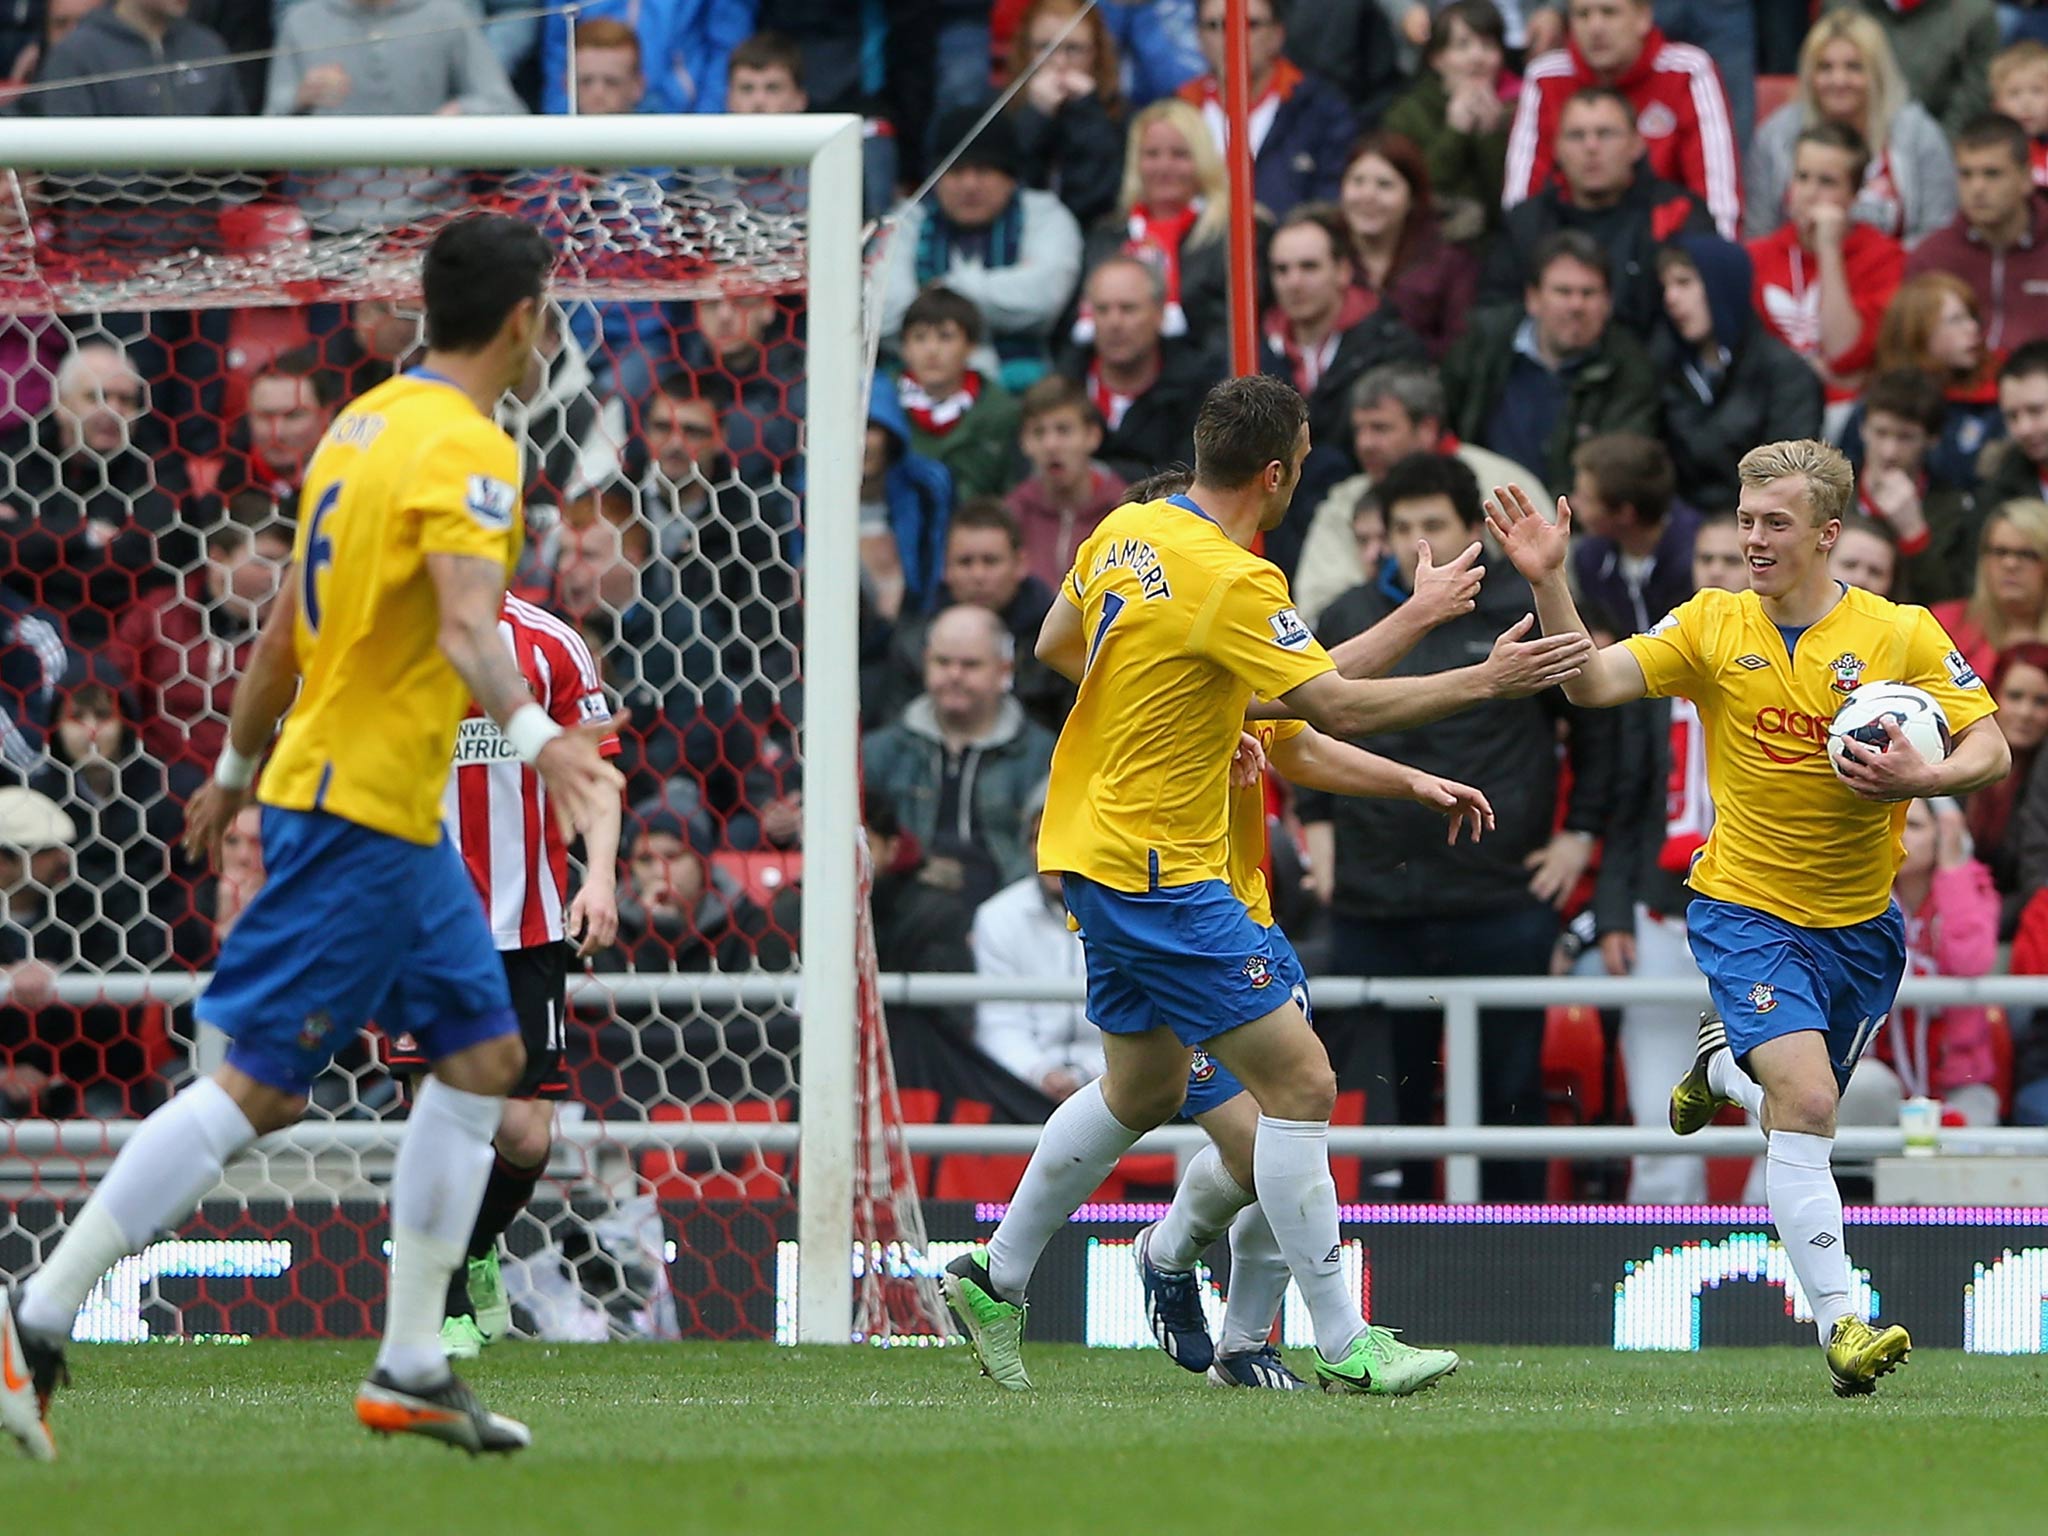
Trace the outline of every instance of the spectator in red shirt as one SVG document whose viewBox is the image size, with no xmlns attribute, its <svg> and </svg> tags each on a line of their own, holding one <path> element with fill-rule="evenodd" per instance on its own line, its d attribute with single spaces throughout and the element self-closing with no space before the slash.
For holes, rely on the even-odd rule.
<svg viewBox="0 0 2048 1536">
<path fill-rule="evenodd" d="M 1654 24 L 1650 0 L 1570 0 L 1568 47 L 1536 57 L 1528 69 L 1510 138 L 1503 202 L 1510 209 L 1547 185 L 1553 172 L 1553 147 L 1565 102 L 1582 86 L 1599 84 L 1616 86 L 1632 105 L 1654 175 L 1683 185 L 1703 199 L 1724 237 L 1736 238 L 1740 209 L 1738 155 L 1722 84 L 1711 58 L 1697 47 L 1669 42 Z"/>
<path fill-rule="evenodd" d="M 1822 380 L 1829 403 L 1844 417 L 1873 359 L 1881 317 L 1901 281 L 1905 255 L 1897 242 L 1868 226 L 1850 221 L 1849 210 L 1863 181 L 1868 153 L 1858 132 L 1841 124 L 1821 123 L 1802 131 L 1796 148 L 1787 222 L 1774 233 L 1747 246 L 1754 266 L 1754 299 L 1765 327 L 1811 363 Z"/>
<path fill-rule="evenodd" d="M 1992 113 L 1975 119 L 1954 139 L 1960 212 L 1952 223 L 1933 232 L 1915 246 L 1906 270 L 1912 277 L 1932 270 L 1954 273 L 1974 289 L 1983 315 L 1985 347 L 2001 354 L 2048 335 L 2048 204 L 2033 196 L 2030 144 L 2024 129 L 2011 119 Z"/>
<path fill-rule="evenodd" d="M 114 658 L 132 694 L 145 750 L 173 771 L 173 782 L 187 788 L 210 771 L 223 743 L 233 690 L 292 547 L 284 524 L 271 523 L 257 530 L 229 522 L 208 536 L 204 565 L 182 585 L 131 611 L 120 622 L 113 644 Z"/>
</svg>

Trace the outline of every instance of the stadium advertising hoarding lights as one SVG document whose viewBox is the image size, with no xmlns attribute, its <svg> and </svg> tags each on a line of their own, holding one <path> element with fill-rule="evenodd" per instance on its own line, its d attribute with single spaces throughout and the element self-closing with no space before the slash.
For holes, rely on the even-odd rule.
<svg viewBox="0 0 2048 1536">
<path fill-rule="evenodd" d="M 1664 1350 L 1798 1343 L 1808 1310 L 1762 1209 L 1528 1205 L 1524 1206 L 1347 1206 L 1344 1262 L 1369 1316 L 1442 1342 Z M 173 1336 L 370 1337 L 384 1297 L 383 1208 L 360 1202 L 317 1204 L 207 1207 L 183 1233 L 125 1261 L 100 1282 L 79 1317 L 80 1340 L 136 1342 Z M 1922 1346 L 2001 1354 L 2048 1353 L 2048 1207 L 1856 1207 L 1846 1213 L 1856 1307 L 1907 1323 Z M 684 1337 L 793 1338 L 797 1271 L 793 1213 L 785 1206 L 736 1223 L 736 1212 L 663 1205 L 660 1222 L 670 1235 L 668 1275 Z M 1160 1206 L 1086 1206 L 1053 1242 L 1033 1284 L 1033 1339 L 1140 1348 L 1149 1342 L 1128 1241 Z M 933 1268 L 985 1233 L 1001 1207 L 941 1202 L 927 1206 Z M 707 1263 L 689 1250 L 691 1232 L 707 1220 L 752 1236 L 762 1251 Z M 19 1272 L 26 1231 L 57 1224 L 54 1205 L 24 1201 L 13 1231 L 0 1236 L 0 1271 Z M 1290 1346 L 1310 1343 L 1306 1315 L 1291 1291 L 1282 1330 Z M 582 1226 L 583 1217 L 558 1205 L 536 1211 L 557 1239 Z M 1206 1277 L 1213 1319 L 1228 1276 Z M 772 1286 L 734 1287 L 735 1273 L 772 1276 Z M 522 1225 L 514 1251 L 532 1252 L 536 1232 Z M 613 1318 L 630 1331 L 630 1310 Z"/>
</svg>

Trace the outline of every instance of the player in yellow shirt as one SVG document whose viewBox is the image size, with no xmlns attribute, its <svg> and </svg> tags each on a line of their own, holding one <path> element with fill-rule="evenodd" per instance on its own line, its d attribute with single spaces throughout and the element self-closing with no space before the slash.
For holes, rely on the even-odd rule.
<svg viewBox="0 0 2048 1536">
<path fill-rule="evenodd" d="M 1591 645 L 1580 635 L 1522 642 L 1527 620 L 1505 635 L 1485 665 L 1405 680 L 1343 677 L 1291 606 L 1284 576 L 1247 546 L 1284 516 L 1309 447 L 1305 402 L 1283 382 L 1257 376 L 1223 381 L 1206 396 L 1195 421 L 1195 480 L 1187 494 L 1114 510 L 1081 547 L 1037 642 L 1040 659 L 1079 683 L 1079 696 L 1056 745 L 1038 851 L 1041 870 L 1058 872 L 1087 957 L 1090 1018 L 1105 1032 L 1106 1073 L 1056 1109 L 991 1244 L 950 1265 L 943 1285 L 990 1375 L 1012 1390 L 1029 1387 L 1020 1352 L 1024 1288 L 1046 1242 L 1135 1140 L 1181 1109 L 1193 1047 L 1200 1046 L 1241 1080 L 1260 1108 L 1253 1185 L 1315 1324 L 1318 1376 L 1336 1390 L 1388 1391 L 1389 1337 L 1364 1325 L 1339 1265 L 1336 1194 L 1326 1151 L 1335 1075 L 1301 1009 L 1280 986 L 1273 943 L 1229 886 L 1228 768 L 1253 698 L 1270 699 L 1339 740 L 1441 717 L 1482 698 L 1532 691 L 1572 675 Z M 1535 658 L 1522 688 L 1504 682 L 1518 658 Z"/>
<path fill-rule="evenodd" d="M 521 1075 L 524 1053 L 497 953 L 467 872 L 440 825 L 440 803 L 457 727 L 473 696 L 544 779 L 559 815 L 581 831 L 622 784 L 598 750 L 609 723 L 565 732 L 533 699 L 498 629 L 502 590 L 522 540 L 515 446 L 490 418 L 498 399 L 525 375 L 539 330 L 553 252 L 538 232 L 515 218 L 486 215 L 453 223 L 436 236 L 422 267 L 428 346 L 424 367 L 366 392 L 332 424 L 308 467 L 293 573 L 267 618 L 233 702 L 227 747 L 188 811 L 187 849 L 212 851 L 248 798 L 257 763 L 290 709 L 262 783 L 265 884 L 235 926 L 196 1014 L 231 1038 L 226 1064 L 148 1117 L 27 1288 L 0 1294 L 0 1422 L 37 1460 L 55 1457 L 46 1415 L 77 1309 L 108 1266 L 181 1222 L 243 1147 L 299 1118 L 314 1074 L 370 1018 L 419 1040 L 433 1066 L 412 1111 L 391 1184 L 392 1256 L 383 1347 L 355 1402 L 358 1420 L 379 1433 L 418 1433 L 476 1451 L 515 1451 L 530 1442 L 525 1426 L 489 1412 L 448 1369 L 438 1341 L 445 1294 L 479 1207 L 506 1094 Z"/>
<path fill-rule="evenodd" d="M 1911 1338 L 1896 1324 L 1877 1331 L 1852 1309 L 1840 1196 L 1829 1165 L 1840 1091 L 1891 1007 L 1906 964 L 1904 921 L 1891 895 L 1907 799 L 1965 794 L 2004 777 L 2011 759 L 1987 690 L 1929 612 L 1846 587 L 1829 575 L 1828 558 L 1855 490 L 1849 462 L 1834 447 L 1805 439 L 1759 446 L 1741 459 L 1737 518 L 1751 585 L 1746 592 L 1701 591 L 1647 633 L 1603 648 L 1565 692 L 1579 706 L 1613 706 L 1649 695 L 1691 699 L 1706 728 L 1706 765 L 1717 820 L 1689 876 L 1688 938 L 1711 993 L 1695 1066 L 1673 1091 L 1673 1127 L 1683 1135 L 1706 1123 L 1721 1102 L 1743 1102 L 1767 1131 L 1767 1194 L 1777 1232 L 1813 1311 L 1836 1394 L 1863 1395 L 1906 1358 Z M 1827 760 L 1827 729 L 1842 698 L 1862 682 L 1917 685 L 1938 699 L 1955 734 L 1949 757 L 1930 764 L 1889 724 L 1890 747 L 1880 753 L 1851 742 L 1846 786 Z M 1516 487 L 1497 490 L 1488 516 L 1503 547 L 1532 585 L 1547 634 L 1584 632 L 1565 577 L 1571 510 L 1561 498 L 1554 523 Z"/>
</svg>

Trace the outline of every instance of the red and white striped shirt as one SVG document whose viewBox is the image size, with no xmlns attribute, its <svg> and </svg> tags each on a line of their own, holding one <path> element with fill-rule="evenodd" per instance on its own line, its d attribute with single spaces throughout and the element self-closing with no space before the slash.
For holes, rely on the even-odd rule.
<svg viewBox="0 0 2048 1536">
<path fill-rule="evenodd" d="M 494 941 L 500 950 L 531 948 L 563 940 L 568 887 L 567 850 L 537 771 L 521 763 L 495 723 L 473 704 L 460 727 L 443 802 L 443 820 L 483 898 Z M 564 728 L 604 721 L 611 716 L 593 657 L 583 639 L 570 625 L 539 607 L 507 594 L 498 629 L 537 702 Z M 621 750 L 615 735 L 601 746 L 608 757 Z"/>
</svg>

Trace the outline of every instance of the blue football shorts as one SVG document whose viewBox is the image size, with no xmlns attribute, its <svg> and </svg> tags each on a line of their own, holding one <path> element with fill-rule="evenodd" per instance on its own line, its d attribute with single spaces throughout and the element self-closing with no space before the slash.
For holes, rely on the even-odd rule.
<svg viewBox="0 0 2048 1536">
<path fill-rule="evenodd" d="M 445 834 L 435 846 L 415 844 L 320 811 L 294 811 L 265 806 L 261 812 L 266 881 L 226 938 L 212 983 L 197 1003 L 197 1016 L 231 1038 L 227 1062 L 279 1091 L 304 1094 L 333 1054 L 373 1018 L 388 1034 L 410 1033 L 430 1062 L 518 1029 L 502 964 L 485 921 L 483 906 L 458 852 Z"/>
<path fill-rule="evenodd" d="M 1691 953 L 1708 982 L 1711 1000 L 1725 1026 L 1730 1047 L 1738 1060 L 1764 1041 L 1807 1030 L 1823 1033 L 1838 1085 L 1843 1087 L 1892 1007 L 1907 964 L 1904 916 L 1895 901 L 1878 917 L 1840 929 L 1805 928 L 1755 908 L 1696 896 L 1686 910 Z"/>
<path fill-rule="evenodd" d="M 1221 1106 L 1244 1091 L 1242 1083 L 1205 1049 L 1197 1047 L 1191 1067 L 1186 1097 L 1180 1117 L 1191 1122 L 1198 1116 Z M 1313 1016 L 1306 975 L 1296 952 L 1284 933 L 1276 925 L 1264 930 L 1272 950 L 1275 976 L 1311 1023 Z"/>
</svg>

